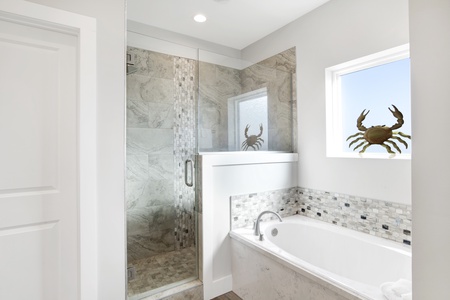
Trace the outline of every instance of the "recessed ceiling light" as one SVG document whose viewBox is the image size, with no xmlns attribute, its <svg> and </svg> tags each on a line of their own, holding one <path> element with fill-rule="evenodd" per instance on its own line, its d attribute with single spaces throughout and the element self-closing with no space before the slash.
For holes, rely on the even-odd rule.
<svg viewBox="0 0 450 300">
<path fill-rule="evenodd" d="M 194 20 L 197 22 L 202 23 L 206 21 L 206 17 L 205 16 L 201 14 L 198 14 L 194 16 Z"/>
</svg>

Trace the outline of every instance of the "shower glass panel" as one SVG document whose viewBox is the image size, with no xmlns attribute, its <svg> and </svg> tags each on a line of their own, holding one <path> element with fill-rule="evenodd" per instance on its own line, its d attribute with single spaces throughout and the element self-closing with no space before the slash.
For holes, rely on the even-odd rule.
<svg viewBox="0 0 450 300">
<path fill-rule="evenodd" d="M 256 63 L 246 61 L 221 55 L 203 50 L 199 50 L 199 90 L 198 113 L 198 147 L 200 152 L 243 151 L 271 151 L 294 152 L 296 132 L 296 116 L 295 70 L 296 66 L 295 48 L 291 48 L 278 54 Z"/>
<path fill-rule="evenodd" d="M 185 180 L 195 184 L 194 171 L 190 171 L 185 179 L 185 167 L 191 164 L 189 160 L 194 161 L 196 152 L 196 107 L 198 84 L 197 76 L 198 70 L 197 49 L 188 48 L 129 32 L 128 36 L 129 44 L 127 51 L 129 64 L 127 79 L 127 160 L 126 177 L 127 228 L 128 281 L 128 299 L 140 299 L 175 286 L 198 278 L 197 257 L 195 194 L 194 186 L 186 185 Z M 165 54 L 161 49 L 170 49 Z"/>
</svg>

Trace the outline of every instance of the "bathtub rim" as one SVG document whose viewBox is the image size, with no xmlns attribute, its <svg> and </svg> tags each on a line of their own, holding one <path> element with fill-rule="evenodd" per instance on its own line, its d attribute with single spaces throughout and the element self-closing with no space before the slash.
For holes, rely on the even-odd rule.
<svg viewBox="0 0 450 300">
<path fill-rule="evenodd" d="M 230 231 L 229 236 L 233 239 L 253 249 L 259 253 L 308 278 L 333 291 L 340 295 L 350 299 L 357 299 L 372 300 L 373 298 L 362 293 L 350 285 L 352 282 L 362 286 L 369 286 L 344 277 L 311 264 L 283 250 L 267 239 L 261 242 L 257 237 L 253 235 L 253 230 L 249 228 L 238 228 Z M 335 226 L 331 224 L 300 215 L 289 216 L 283 219 L 288 222 L 295 220 L 293 223 L 299 222 L 308 223 L 308 225 L 318 227 L 344 232 L 360 239 L 368 239 L 372 244 L 374 239 L 380 242 L 383 247 L 394 248 L 393 250 L 402 252 L 407 255 L 411 256 L 411 247 L 389 240 L 342 227 Z M 278 223 L 278 221 L 261 222 L 261 232 L 264 232 L 266 228 Z M 377 297 L 383 298 L 381 291 L 370 286 L 378 294 Z"/>
</svg>

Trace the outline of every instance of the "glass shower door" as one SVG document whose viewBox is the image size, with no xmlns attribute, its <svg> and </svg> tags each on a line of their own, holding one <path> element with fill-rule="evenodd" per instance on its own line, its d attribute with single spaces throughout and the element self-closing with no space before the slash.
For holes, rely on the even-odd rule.
<svg viewBox="0 0 450 300">
<path fill-rule="evenodd" d="M 197 59 L 171 55 L 147 49 L 128 47 L 129 67 L 130 72 L 127 77 L 127 160 L 126 177 L 128 284 L 128 298 L 139 299 L 188 281 L 198 278 L 197 262 L 195 198 L 193 165 L 190 161 L 194 161 L 196 150 L 195 114 L 197 83 Z M 187 49 L 191 54 L 197 55 L 196 49 Z M 144 37 L 147 41 L 152 38 Z"/>
</svg>

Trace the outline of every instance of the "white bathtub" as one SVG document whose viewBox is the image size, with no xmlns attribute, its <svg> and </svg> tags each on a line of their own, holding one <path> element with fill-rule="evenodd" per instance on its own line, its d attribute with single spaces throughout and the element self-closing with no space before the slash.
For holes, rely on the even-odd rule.
<svg viewBox="0 0 450 300">
<path fill-rule="evenodd" d="M 265 240 L 260 242 L 251 229 L 237 229 L 230 232 L 231 237 L 276 260 L 294 270 L 310 274 L 320 282 L 324 282 L 351 295 L 361 299 L 385 300 L 379 287 L 383 282 L 394 281 L 403 278 L 411 280 L 411 247 L 391 241 L 302 216 L 297 215 L 290 217 L 284 218 L 283 222 L 275 221 L 261 223 L 261 232 L 264 233 Z M 273 229 L 277 229 L 278 233 L 275 237 L 271 234 Z"/>
</svg>

